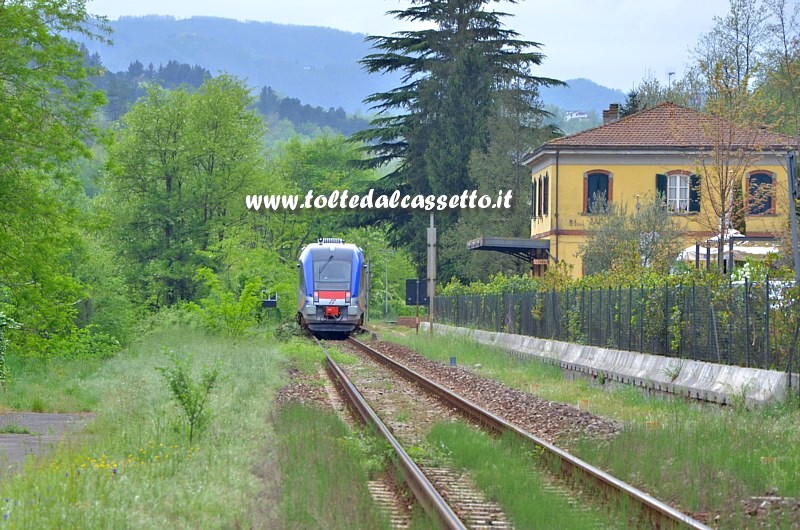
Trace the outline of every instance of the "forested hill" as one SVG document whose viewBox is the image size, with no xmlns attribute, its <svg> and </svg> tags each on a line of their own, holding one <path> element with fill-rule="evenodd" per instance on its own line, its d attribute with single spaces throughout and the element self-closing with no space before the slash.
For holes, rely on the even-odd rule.
<svg viewBox="0 0 800 530">
<path fill-rule="evenodd" d="M 400 86 L 399 76 L 370 75 L 362 70 L 359 61 L 371 52 L 366 35 L 319 27 L 287 25 L 265 22 L 246 22 L 214 17 L 196 17 L 178 20 L 172 17 L 151 15 L 144 17 L 124 17 L 111 22 L 113 46 L 103 46 L 96 42 L 82 40 L 90 52 L 98 52 L 104 66 L 113 72 L 127 71 L 131 63 L 138 61 L 145 65 L 166 65 L 171 61 L 200 66 L 214 75 L 224 72 L 245 79 L 250 86 L 259 90 L 268 86 L 277 94 L 289 100 L 282 103 L 290 115 L 313 113 L 314 108 L 333 109 L 340 107 L 348 113 L 369 112 L 363 100 L 368 95 Z M 621 91 L 603 87 L 587 79 L 567 80 L 569 88 L 546 88 L 542 90 L 542 102 L 567 110 L 600 111 L 613 102 L 623 102 L 625 97 Z M 348 124 L 341 129 L 353 128 L 353 124 Z"/>
<path fill-rule="evenodd" d="M 367 75 L 357 62 L 370 52 L 370 45 L 364 41 L 365 35 L 318 27 L 285 25 L 263 22 L 245 22 L 213 17 L 195 17 L 179 20 L 165 16 L 125 17 L 111 22 L 113 46 L 108 47 L 92 41 L 83 41 L 90 52 L 98 52 L 105 67 L 114 72 L 127 70 L 131 63 L 138 60 L 145 65 L 152 63 L 157 66 L 172 61 L 202 66 L 214 75 L 224 72 L 243 78 L 253 87 L 271 87 L 278 93 L 310 105 L 331 108 L 341 107 L 349 113 L 365 109 L 362 100 L 370 94 L 397 86 L 399 79 L 392 76 Z"/>
<path fill-rule="evenodd" d="M 585 78 L 566 80 L 568 87 L 544 87 L 541 91 L 541 98 L 545 104 L 556 106 L 564 110 L 595 111 L 600 115 L 605 108 L 611 103 L 624 103 L 626 95 L 622 91 L 605 87 Z"/>
</svg>

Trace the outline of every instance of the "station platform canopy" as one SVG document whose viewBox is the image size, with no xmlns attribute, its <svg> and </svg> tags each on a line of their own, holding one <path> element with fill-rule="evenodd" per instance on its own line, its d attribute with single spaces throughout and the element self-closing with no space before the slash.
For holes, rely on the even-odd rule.
<svg viewBox="0 0 800 530">
<path fill-rule="evenodd" d="M 551 257 L 550 252 L 550 241 L 547 239 L 538 239 L 516 238 L 492 237 L 485 236 L 467 242 L 467 250 L 479 250 L 499 252 L 513 256 L 519 259 L 530 260 L 532 264 L 546 264 Z"/>
</svg>

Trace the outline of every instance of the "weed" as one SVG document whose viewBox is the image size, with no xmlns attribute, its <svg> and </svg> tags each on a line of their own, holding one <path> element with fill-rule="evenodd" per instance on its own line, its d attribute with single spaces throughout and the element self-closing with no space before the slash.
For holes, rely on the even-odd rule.
<svg viewBox="0 0 800 530">
<path fill-rule="evenodd" d="M 205 426 L 208 419 L 208 413 L 206 406 L 211 392 L 216 385 L 219 373 L 219 365 L 211 368 L 204 367 L 202 375 L 199 381 L 195 381 L 191 375 L 191 357 L 183 358 L 170 351 L 171 366 L 156 368 L 162 375 L 174 399 L 184 414 L 189 425 L 189 443 L 192 443 L 195 432 Z"/>
<path fill-rule="evenodd" d="M 678 360 L 676 361 L 671 361 L 668 366 L 663 369 L 663 374 L 669 378 L 670 382 L 675 381 L 679 376 L 686 361 L 682 360 Z"/>
<path fill-rule="evenodd" d="M 0 427 L 0 433 L 5 434 L 36 434 L 28 429 L 12 423 L 13 424 L 8 424 Z"/>
<path fill-rule="evenodd" d="M 748 396 L 752 388 L 752 383 L 747 383 L 737 387 L 727 384 L 724 385 L 730 397 L 732 406 L 734 410 L 741 411 L 746 410 L 748 402 Z"/>
<path fill-rule="evenodd" d="M 45 412 L 46 408 L 46 403 L 39 397 L 37 396 L 32 399 L 30 406 L 30 411 L 39 413 Z"/>
</svg>

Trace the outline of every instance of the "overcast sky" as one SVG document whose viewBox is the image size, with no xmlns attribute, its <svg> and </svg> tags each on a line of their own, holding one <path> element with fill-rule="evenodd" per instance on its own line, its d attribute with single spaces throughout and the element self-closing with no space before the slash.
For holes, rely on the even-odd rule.
<svg viewBox="0 0 800 530">
<path fill-rule="evenodd" d="M 680 77 L 699 35 L 711 29 L 714 16 L 724 17 L 728 9 L 729 0 L 521 0 L 518 4 L 496 3 L 493 8 L 515 15 L 505 19 L 506 25 L 520 33 L 524 39 L 542 43 L 547 58 L 536 74 L 564 80 L 585 77 L 602 85 L 627 91 L 649 74 L 666 83 L 669 71 Z M 408 6 L 409 1 L 397 0 L 138 0 L 90 0 L 87 8 L 91 13 L 115 19 L 119 16 L 157 14 L 186 18 L 198 15 L 302 25 L 326 26 L 352 32 L 386 36 L 395 31 L 414 28 L 387 15 L 387 11 Z"/>
</svg>

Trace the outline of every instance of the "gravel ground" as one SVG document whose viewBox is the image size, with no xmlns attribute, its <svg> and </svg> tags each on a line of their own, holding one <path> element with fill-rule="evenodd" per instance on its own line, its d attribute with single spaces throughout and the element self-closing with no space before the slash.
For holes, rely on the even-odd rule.
<svg viewBox="0 0 800 530">
<path fill-rule="evenodd" d="M 382 341 L 373 341 L 369 344 L 389 356 L 478 405 L 500 416 L 533 434 L 551 443 L 584 435 L 590 435 L 605 438 L 612 437 L 622 430 L 622 424 L 593 414 L 571 406 L 545 400 L 537 396 L 511 388 L 494 380 L 485 378 L 459 367 L 454 367 L 430 360 L 401 345 Z"/>
</svg>

